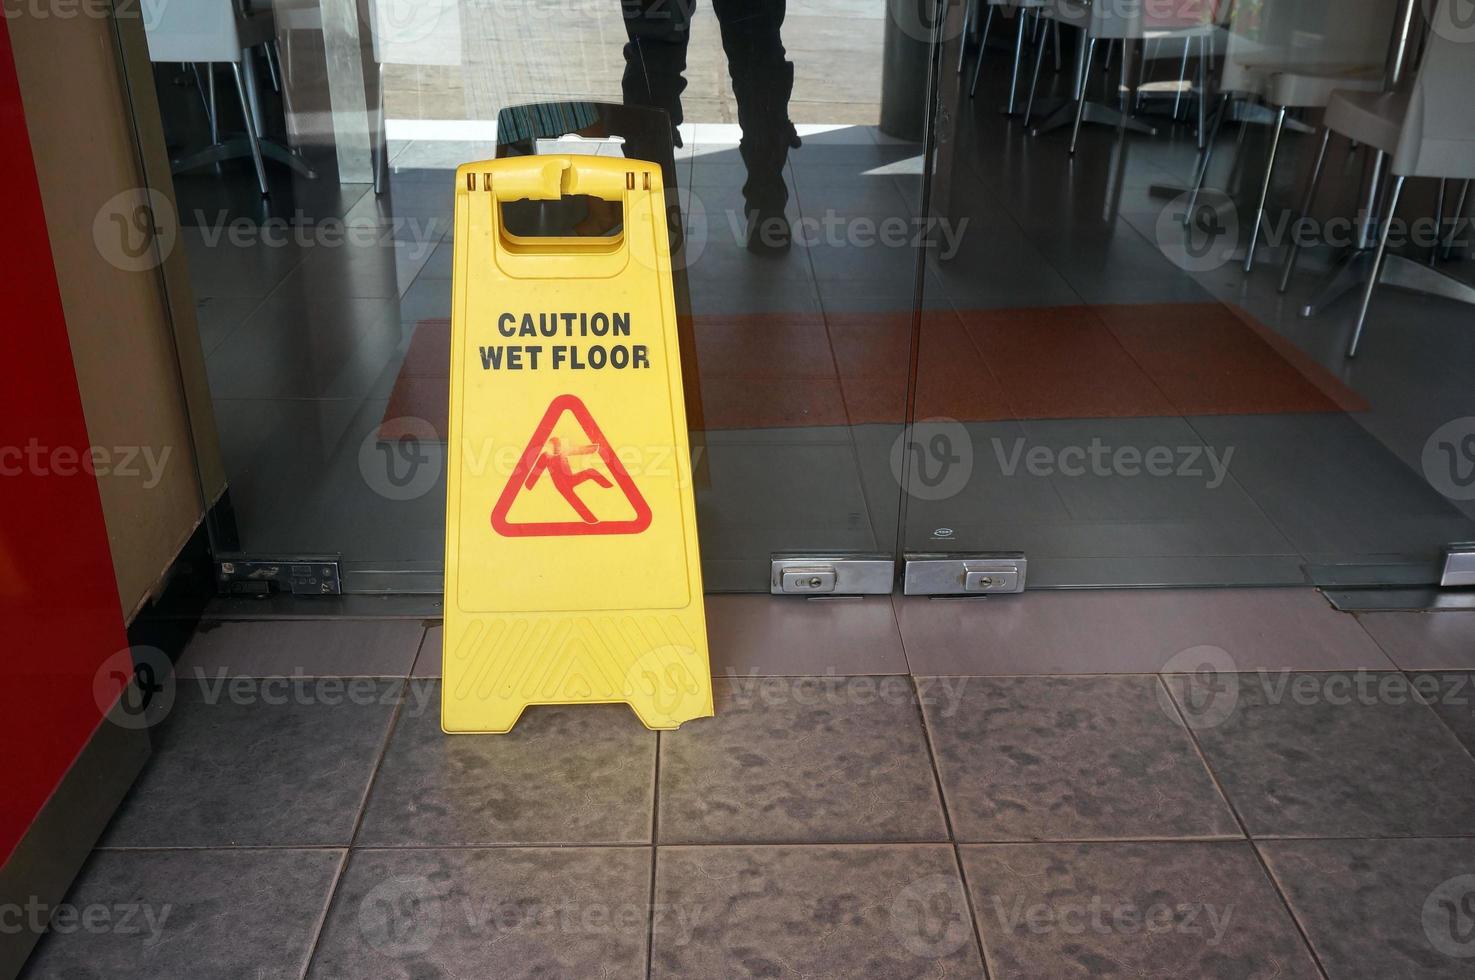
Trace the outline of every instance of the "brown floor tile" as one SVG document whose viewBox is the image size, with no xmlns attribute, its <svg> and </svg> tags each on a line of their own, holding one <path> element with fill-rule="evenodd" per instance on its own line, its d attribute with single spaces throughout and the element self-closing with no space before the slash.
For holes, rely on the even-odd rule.
<svg viewBox="0 0 1475 980">
<path fill-rule="evenodd" d="M 654 792 L 656 738 L 625 705 L 541 706 L 528 709 L 510 734 L 448 736 L 440 729 L 440 682 L 433 680 L 410 681 L 406 699 L 371 791 L 355 843 L 362 846 L 436 845 L 649 843 Z"/>
<path fill-rule="evenodd" d="M 1475 971 L 1475 840 L 1408 839 L 1396 840 L 1261 841 L 1259 849 L 1331 980 L 1371 977 L 1381 980 L 1467 980 Z"/>
<path fill-rule="evenodd" d="M 659 913 L 653 932 L 651 978 L 819 976 L 887 980 L 918 978 L 983 978 L 983 970 L 952 848 L 946 845 L 663 847 L 657 849 L 655 908 Z"/>
<path fill-rule="evenodd" d="M 992 978 L 1002 980 L 1076 976 L 1285 980 L 1321 976 L 1295 925 L 1248 843 L 1172 843 L 1023 844 L 963 846 L 960 850 L 970 895 Z"/>
<path fill-rule="evenodd" d="M 1475 756 L 1475 672 L 1461 671 L 1409 674 L 1411 681 L 1424 698 L 1471 754 Z"/>
<path fill-rule="evenodd" d="M 1409 612 L 1364 613 L 1356 618 L 1398 667 L 1407 670 L 1475 670 L 1475 612 L 1463 611 L 1425 613 Z"/>
<path fill-rule="evenodd" d="M 829 600 L 753 595 L 708 595 L 706 607 L 713 675 L 787 675 L 802 676 L 906 673 L 907 666 L 890 598 L 882 596 Z"/>
<path fill-rule="evenodd" d="M 1475 835 L 1475 761 L 1443 724 L 1405 675 L 1394 672 L 1263 673 L 1247 674 L 1194 674 L 1165 678 L 1209 764 L 1252 837 L 1274 837 Z"/>
<path fill-rule="evenodd" d="M 644 978 L 648 934 L 651 849 L 633 848 L 540 848 L 355 850 L 340 882 L 309 975 L 316 980 L 360 980 L 372 977 L 494 977 L 501 978 L 574 977 Z"/>
<path fill-rule="evenodd" d="M 946 841 L 947 831 L 911 678 L 894 674 L 881 677 L 748 678 L 716 681 L 716 717 L 691 722 L 678 730 L 661 734 L 658 837 L 661 843 Z"/>
<path fill-rule="evenodd" d="M 1393 666 L 1349 616 L 1335 611 L 1312 589 L 1157 590 L 1039 591 L 989 600 L 937 600 L 920 597 L 898 597 L 895 602 L 908 662 L 914 674 L 1017 674 L 1151 672 L 1162 670 L 1180 652 L 1206 646 L 1222 648 L 1232 669 L 1282 668 L 1323 669 L 1358 668 L 1387 669 Z"/>
<path fill-rule="evenodd" d="M 20 976 L 26 980 L 146 977 L 150 980 L 194 980 L 207 974 L 227 980 L 285 980 L 302 976 L 344 855 L 342 850 L 257 849 L 253 850 L 98 851 L 87 864 L 67 895 L 67 905 L 77 914 L 77 925 L 64 932 L 56 928 L 43 938 Z M 13 934 L 20 920 L 17 906 L 8 907 L 6 932 Z M 98 911 L 104 913 L 107 927 L 96 928 Z"/>
<path fill-rule="evenodd" d="M 1213 838 L 1240 836 L 1240 830 L 1155 676 L 1105 677 L 923 678 L 918 682 L 955 840 L 980 842 L 1003 841 Z M 945 697 L 939 688 L 946 681 L 959 684 Z"/>
<path fill-rule="evenodd" d="M 201 671 L 207 678 L 219 675 L 260 677 L 305 676 L 328 677 L 407 677 L 414 663 L 424 630 L 421 620 L 362 620 L 326 619 L 203 623 L 190 642 L 177 667 L 187 677 Z"/>
</svg>

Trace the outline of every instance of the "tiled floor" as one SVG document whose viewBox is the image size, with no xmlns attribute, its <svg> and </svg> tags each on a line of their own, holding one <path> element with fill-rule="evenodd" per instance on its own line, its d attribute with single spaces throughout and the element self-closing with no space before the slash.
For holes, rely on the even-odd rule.
<svg viewBox="0 0 1475 980">
<path fill-rule="evenodd" d="M 211 623 L 190 646 L 151 762 L 67 899 L 101 927 L 57 929 L 37 947 L 26 980 L 82 978 L 675 977 L 764 976 L 1041 978 L 1086 975 L 1231 978 L 1468 977 L 1475 944 L 1475 676 L 1450 660 L 1475 644 L 1475 613 L 1390 614 L 1375 621 L 1386 647 L 1310 590 L 1031 593 L 1017 599 L 929 603 L 712 597 L 717 716 L 671 732 L 649 733 L 620 705 L 530 709 L 509 736 L 445 736 L 439 731 L 438 626 L 395 619 Z M 1426 622 L 1451 654 L 1436 656 L 1408 641 Z"/>
</svg>

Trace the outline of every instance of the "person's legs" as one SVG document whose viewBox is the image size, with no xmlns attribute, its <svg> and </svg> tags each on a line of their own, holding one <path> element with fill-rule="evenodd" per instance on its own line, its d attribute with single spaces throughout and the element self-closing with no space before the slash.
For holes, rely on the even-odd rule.
<svg viewBox="0 0 1475 980">
<path fill-rule="evenodd" d="M 625 104 L 649 106 L 665 110 L 671 118 L 673 144 L 680 147 L 681 141 L 676 129 L 683 120 L 681 95 L 687 84 L 684 77 L 691 22 L 697 0 L 621 0 L 623 16 L 628 42 L 624 48 L 625 68 L 621 87 Z"/>
<path fill-rule="evenodd" d="M 712 0 L 719 21 L 742 132 L 740 151 L 749 175 L 743 189 L 750 225 L 750 243 L 786 249 L 790 230 L 784 212 L 788 196 L 783 174 L 793 133 L 787 112 L 793 87 L 793 64 L 787 60 L 781 36 L 787 0 Z"/>
</svg>

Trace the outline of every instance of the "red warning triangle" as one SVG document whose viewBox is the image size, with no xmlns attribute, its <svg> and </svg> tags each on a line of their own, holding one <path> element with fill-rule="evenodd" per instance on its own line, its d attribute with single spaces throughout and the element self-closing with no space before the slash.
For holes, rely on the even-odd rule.
<svg viewBox="0 0 1475 980">
<path fill-rule="evenodd" d="M 653 513 L 583 402 L 571 393 L 555 397 L 538 425 L 491 514 L 491 524 L 497 533 L 507 537 L 637 534 L 650 526 Z M 566 521 L 511 523 L 508 518 L 516 498 L 542 481 L 547 481 L 567 502 L 571 518 Z M 578 488 L 586 482 L 605 488 L 618 487 L 634 511 L 634 518 L 615 521 L 600 520 L 579 495 Z M 567 445 L 552 434 L 565 413 L 570 413 L 586 437 L 575 445 Z M 581 461 L 596 456 L 608 472 L 608 476 Z"/>
</svg>

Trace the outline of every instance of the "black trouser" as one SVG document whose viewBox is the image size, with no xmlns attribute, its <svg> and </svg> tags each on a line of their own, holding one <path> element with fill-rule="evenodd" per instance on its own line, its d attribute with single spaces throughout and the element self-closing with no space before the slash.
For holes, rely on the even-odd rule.
<svg viewBox="0 0 1475 980">
<path fill-rule="evenodd" d="M 787 109 L 793 86 L 793 64 L 786 59 L 781 34 L 787 0 L 711 0 L 720 28 L 742 132 L 740 152 L 749 176 L 743 190 L 749 209 L 781 212 L 788 200 L 783 175 L 791 132 Z M 624 49 L 626 64 L 623 80 L 623 97 L 627 104 L 653 106 L 667 111 L 674 127 L 683 122 L 681 95 L 687 84 L 684 77 L 691 23 L 697 0 L 622 0 L 628 42 Z"/>
</svg>

